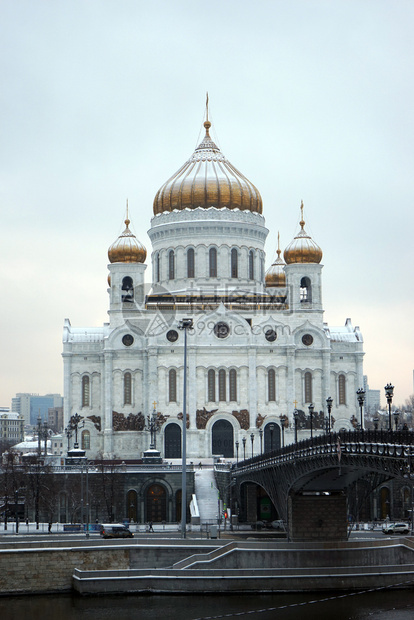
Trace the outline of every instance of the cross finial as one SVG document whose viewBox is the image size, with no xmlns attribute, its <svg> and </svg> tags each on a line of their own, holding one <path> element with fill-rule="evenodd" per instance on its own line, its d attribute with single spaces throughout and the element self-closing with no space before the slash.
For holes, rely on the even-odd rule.
<svg viewBox="0 0 414 620">
<path fill-rule="evenodd" d="M 301 212 L 301 219 L 300 224 L 303 229 L 305 223 L 304 220 L 303 215 L 303 211 L 304 207 L 303 200 L 301 200 L 301 208 L 300 206 Z"/>
<path fill-rule="evenodd" d="M 296 410 L 297 407 L 297 400 L 294 400 L 293 403 Z"/>
<path fill-rule="evenodd" d="M 126 218 L 125 223 L 128 228 L 130 221 L 129 219 L 128 198 L 126 200 Z"/>
<path fill-rule="evenodd" d="M 206 93 L 206 121 L 210 120 L 208 118 L 208 105 L 209 101 L 208 90 Z"/>
<path fill-rule="evenodd" d="M 157 402 L 155 401 L 154 400 L 153 405 L 154 411 L 156 408 Z"/>
</svg>

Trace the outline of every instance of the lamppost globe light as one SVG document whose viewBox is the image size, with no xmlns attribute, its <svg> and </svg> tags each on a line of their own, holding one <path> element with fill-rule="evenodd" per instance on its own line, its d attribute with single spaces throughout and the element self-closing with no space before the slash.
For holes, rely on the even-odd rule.
<svg viewBox="0 0 414 620">
<path fill-rule="evenodd" d="M 391 408 L 394 390 L 394 386 L 390 383 L 389 383 L 384 387 L 388 406 L 389 422 L 389 426 L 388 430 L 392 432 L 392 427 Z"/>
<path fill-rule="evenodd" d="M 364 430 L 363 409 L 365 398 L 365 392 L 363 388 L 359 388 L 356 393 L 357 395 L 357 399 L 359 404 L 360 410 L 360 428 L 362 432 Z"/>
</svg>

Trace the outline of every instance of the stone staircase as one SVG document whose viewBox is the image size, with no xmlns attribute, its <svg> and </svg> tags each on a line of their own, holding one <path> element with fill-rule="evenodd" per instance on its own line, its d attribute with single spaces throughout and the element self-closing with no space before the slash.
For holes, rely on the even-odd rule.
<svg viewBox="0 0 414 620">
<path fill-rule="evenodd" d="M 200 524 L 217 522 L 219 506 L 218 503 L 218 490 L 216 486 L 213 469 L 206 469 L 195 470 L 195 491 L 200 517 Z"/>
</svg>

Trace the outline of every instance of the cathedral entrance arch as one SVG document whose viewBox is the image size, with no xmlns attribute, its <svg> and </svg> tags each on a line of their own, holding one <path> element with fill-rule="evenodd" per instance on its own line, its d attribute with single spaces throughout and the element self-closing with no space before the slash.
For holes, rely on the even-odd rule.
<svg viewBox="0 0 414 620">
<path fill-rule="evenodd" d="M 271 450 L 275 450 L 279 449 L 281 445 L 280 434 L 280 428 L 278 424 L 271 422 L 265 425 L 264 432 L 264 452 L 270 452 Z"/>
<path fill-rule="evenodd" d="M 138 521 L 137 520 L 137 507 L 138 503 L 137 498 L 137 492 L 134 490 L 129 490 L 127 494 L 127 512 L 128 520 L 134 522 Z"/>
<path fill-rule="evenodd" d="M 214 423 L 212 430 L 212 455 L 221 455 L 227 458 L 234 458 L 233 433 L 233 426 L 229 421 L 222 419 Z"/>
<path fill-rule="evenodd" d="M 171 423 L 166 426 L 164 436 L 164 458 L 181 458 L 181 429 L 179 425 L 175 423 Z"/>
<path fill-rule="evenodd" d="M 167 501 L 166 503 L 167 496 L 165 488 L 158 484 L 153 484 L 147 489 L 146 496 L 146 521 L 158 522 L 167 521 Z"/>
</svg>

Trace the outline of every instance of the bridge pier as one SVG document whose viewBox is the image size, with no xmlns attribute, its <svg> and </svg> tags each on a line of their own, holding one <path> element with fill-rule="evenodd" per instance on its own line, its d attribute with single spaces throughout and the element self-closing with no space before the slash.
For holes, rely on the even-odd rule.
<svg viewBox="0 0 414 620">
<path fill-rule="evenodd" d="M 345 494 L 341 492 L 328 494 L 320 493 L 309 494 L 293 493 L 288 497 L 288 532 L 289 540 L 293 542 L 328 541 L 341 541 L 347 539 L 347 502 Z"/>
</svg>

